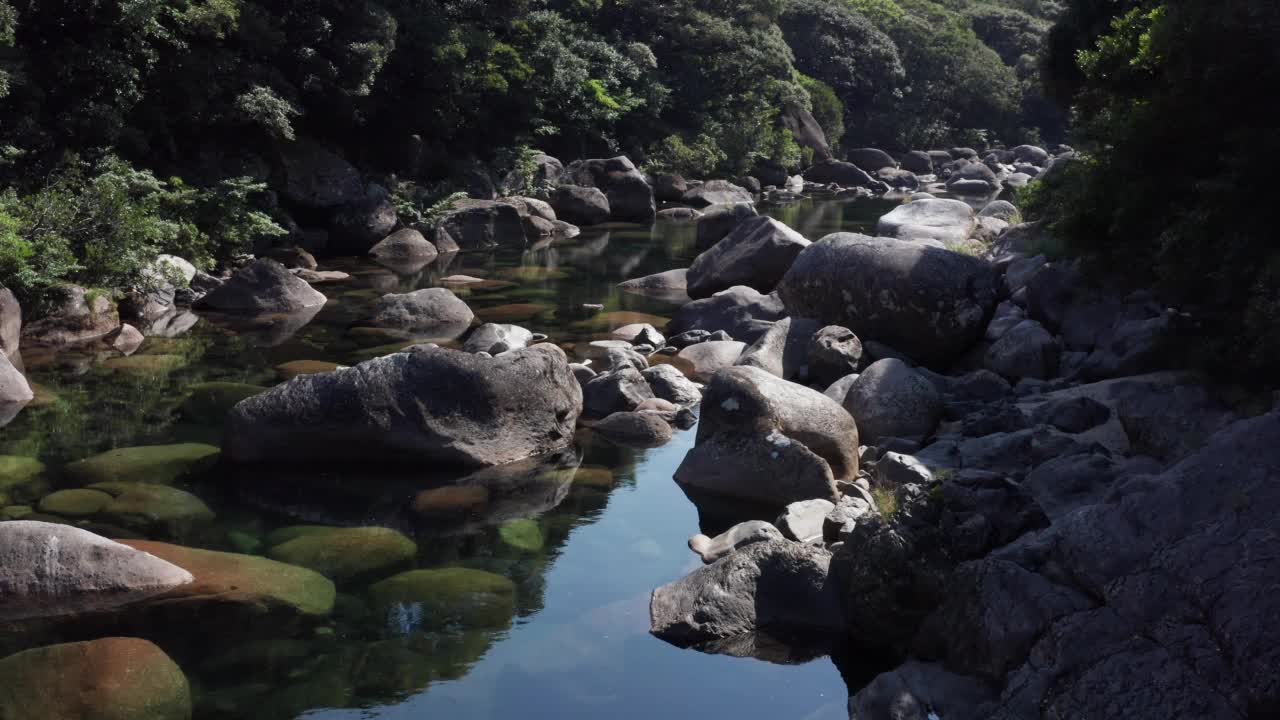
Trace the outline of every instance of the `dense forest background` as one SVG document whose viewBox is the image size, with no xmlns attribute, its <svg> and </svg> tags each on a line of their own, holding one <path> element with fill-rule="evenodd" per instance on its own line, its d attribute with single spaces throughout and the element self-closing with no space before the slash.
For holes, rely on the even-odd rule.
<svg viewBox="0 0 1280 720">
<path fill-rule="evenodd" d="M 1269 216 L 1252 197 L 1280 144 L 1274 120 L 1256 98 L 1280 84 L 1280 7 L 1265 0 L 380 0 L 0 0 L 0 189 L 0 281 L 34 303 L 43 289 L 65 280 L 108 287 L 126 286 L 155 251 L 171 251 L 209 267 L 258 242 L 294 231 L 295 211 L 276 202 L 280 153 L 315 146 L 338 152 L 389 193 L 444 197 L 448 183 L 478 172 L 499 175 L 526 160 L 532 148 L 568 159 L 625 153 L 650 170 L 736 177 L 767 167 L 797 170 L 810 160 L 786 128 L 786 114 L 799 107 L 811 112 L 837 149 L 874 146 L 891 151 L 1067 140 L 1080 151 L 1078 161 L 1026 197 L 1030 215 L 1046 219 L 1068 253 L 1098 257 L 1109 267 L 1209 308 L 1212 322 L 1242 339 L 1227 351 L 1260 361 L 1280 355 L 1274 319 L 1280 311 L 1280 267 Z"/>
</svg>

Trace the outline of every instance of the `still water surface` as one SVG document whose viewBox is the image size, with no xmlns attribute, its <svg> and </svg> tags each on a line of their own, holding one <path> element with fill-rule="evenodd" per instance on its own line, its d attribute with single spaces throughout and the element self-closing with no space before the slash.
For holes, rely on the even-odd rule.
<svg viewBox="0 0 1280 720">
<path fill-rule="evenodd" d="M 410 509 L 419 491 L 458 480 L 427 472 L 295 467 L 254 472 L 220 465 L 174 483 L 212 507 L 216 521 L 155 531 L 90 520 L 79 523 L 102 533 L 163 540 L 231 552 L 263 553 L 271 531 L 300 524 L 393 526 L 418 542 L 418 556 L 404 568 L 466 567 L 503 576 L 515 584 L 514 604 L 502 617 L 442 624 L 425 617 L 378 615 L 364 600 L 371 577 L 340 583 L 336 611 L 322 623 L 286 623 L 265 629 L 154 623 L 135 630 L 172 654 L 191 680 L 197 719 L 507 718 L 511 717 L 602 718 L 708 717 L 825 719 L 845 717 L 846 683 L 829 657 L 790 665 L 682 650 L 648 636 L 647 593 L 699 566 L 685 540 L 700 529 L 698 511 L 671 479 L 694 438 L 688 430 L 660 449 L 631 451 L 583 433 L 561 472 L 539 470 L 531 489 L 508 477 L 502 487 L 521 486 L 495 507 L 468 510 L 464 517 L 425 516 Z M 461 255 L 445 267 L 393 271 L 356 258 L 321 265 L 353 274 L 348 282 L 318 286 L 331 301 L 299 330 L 295 318 L 257 329 L 205 319 L 178 338 L 151 338 L 127 363 L 112 355 L 70 354 L 25 357 L 39 400 L 0 432 L 0 455 L 36 457 L 46 464 L 49 489 L 77 485 L 59 470 L 64 464 L 111 448 L 183 442 L 219 443 L 221 427 L 182 404 L 194 388 L 213 381 L 270 386 L 288 375 L 296 361 L 353 364 L 406 343 L 353 330 L 370 302 L 383 294 L 434 286 L 445 276 L 463 274 L 500 281 L 458 292 L 484 321 L 520 323 L 571 350 L 621 324 L 669 317 L 675 306 L 618 291 L 619 280 L 688 265 L 694 256 L 692 225 L 660 223 L 652 228 L 611 225 L 544 248 Z M 814 240 L 837 230 L 868 231 L 887 206 L 885 201 L 808 200 L 766 210 Z M 55 628 L 46 631 L 0 633 L 0 652 L 85 637 Z M 583 309 L 585 302 L 605 305 L 601 312 Z"/>
</svg>

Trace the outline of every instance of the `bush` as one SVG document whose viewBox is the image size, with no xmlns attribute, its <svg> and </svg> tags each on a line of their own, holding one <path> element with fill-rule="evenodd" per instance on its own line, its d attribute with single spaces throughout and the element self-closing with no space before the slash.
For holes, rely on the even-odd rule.
<svg viewBox="0 0 1280 720">
<path fill-rule="evenodd" d="M 94 165 L 72 160 L 41 189 L 23 197 L 10 190 L 0 202 L 0 281 L 11 284 L 24 301 L 39 307 L 55 284 L 66 282 L 101 288 L 145 288 L 155 281 L 143 272 L 158 254 L 177 254 L 204 268 L 250 248 L 257 239 L 285 233 L 267 215 L 252 208 L 252 198 L 266 188 L 243 178 L 226 180 L 208 191 L 191 187 L 176 179 L 166 182 L 111 156 Z"/>
<path fill-rule="evenodd" d="M 649 150 L 645 170 L 652 174 L 670 173 L 683 175 L 692 178 L 706 178 L 712 176 L 720 166 L 726 162 L 727 157 L 717 144 L 714 138 L 704 134 L 694 138 L 691 142 L 687 142 L 679 135 L 670 135 Z"/>
<path fill-rule="evenodd" d="M 1280 30 L 1280 7 L 1273 3 L 1222 4 L 1191 0 L 1178 3 L 1141 0 L 1125 8 L 1078 0 L 1052 33 L 1048 84 L 1074 105 L 1084 146 L 1093 156 L 1046 181 L 1030 211 L 1044 219 L 1072 252 L 1092 259 L 1100 272 L 1123 272 L 1123 279 L 1135 284 L 1155 283 L 1171 302 L 1188 307 L 1201 322 L 1204 335 L 1193 347 L 1206 367 L 1240 378 L 1274 380 L 1269 371 L 1280 356 L 1280 330 L 1276 322 L 1280 301 L 1280 253 L 1269 203 L 1258 198 L 1271 179 L 1270 159 L 1280 152 L 1280 134 L 1269 114 L 1256 112 L 1260 89 L 1280 86 L 1280 52 L 1273 39 Z"/>
</svg>

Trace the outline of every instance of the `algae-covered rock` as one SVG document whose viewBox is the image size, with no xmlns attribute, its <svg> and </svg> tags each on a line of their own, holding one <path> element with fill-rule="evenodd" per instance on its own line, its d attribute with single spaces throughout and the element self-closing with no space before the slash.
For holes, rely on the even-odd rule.
<svg viewBox="0 0 1280 720">
<path fill-rule="evenodd" d="M 101 491 L 111 496 L 112 500 L 95 515 L 96 519 L 112 523 L 150 535 L 161 535 L 174 538 L 184 537 L 200 526 L 209 523 L 215 518 L 215 514 L 201 499 L 190 493 L 167 486 L 142 483 L 118 482 L 106 482 L 93 484 L 90 489 Z"/>
<path fill-rule="evenodd" d="M 499 536 L 505 544 L 522 551 L 535 552 L 542 549 L 545 541 L 541 529 L 535 520 L 529 519 L 520 519 L 508 522 L 499 527 Z"/>
<path fill-rule="evenodd" d="M 417 554 L 417 546 L 413 541 L 398 531 L 380 527 L 334 528 L 324 532 L 307 533 L 270 548 L 267 554 L 273 559 L 314 570 L 340 583 L 395 568 L 411 560 Z"/>
<path fill-rule="evenodd" d="M 30 720 L 190 720 L 192 713 L 190 691 L 186 677 L 178 666 L 157 646 L 143 639 L 111 637 L 91 641 L 55 645 L 27 650 L 0 660 L 0 718 Z"/>
<path fill-rule="evenodd" d="M 210 425 L 219 425 L 224 421 L 227 413 L 238 402 L 264 392 L 267 388 L 249 384 L 229 382 L 207 382 L 192 386 L 187 397 L 181 405 L 180 410 L 184 418 L 193 422 Z"/>
<path fill-rule="evenodd" d="M 57 491 L 41 499 L 38 505 L 38 511 L 70 518 L 74 518 L 91 516 L 100 511 L 114 500 L 112 496 L 102 491 L 84 488 Z"/>
<path fill-rule="evenodd" d="M 64 468 L 64 472 L 75 481 L 84 485 L 107 482 L 130 482 L 166 485 L 186 475 L 208 468 L 216 462 L 220 451 L 216 446 L 198 443 L 183 443 L 179 444 L 118 448 L 70 463 Z"/>
<path fill-rule="evenodd" d="M 375 608 L 392 620 L 400 621 L 412 619 L 430 627 L 444 627 L 455 623 L 470 628 L 499 628 L 509 624 L 515 612 L 515 585 L 509 578 L 479 570 L 456 567 L 408 571 L 374 584 L 369 588 L 369 596 Z"/>
<path fill-rule="evenodd" d="M 8 495 L 12 501 L 22 502 L 34 500 L 44 493 L 47 487 L 47 483 L 44 477 L 46 466 L 34 458 L 20 456 L 0 455 L 0 491 Z"/>
<path fill-rule="evenodd" d="M 324 616 L 332 611 L 336 593 L 333 582 L 314 571 L 261 557 L 197 549 L 153 541 L 125 540 L 123 544 L 149 553 L 184 569 L 194 576 L 194 582 L 165 594 L 155 601 L 171 605 L 185 605 L 195 609 L 214 604 L 232 604 L 256 614 L 280 612 L 305 616 Z"/>
</svg>

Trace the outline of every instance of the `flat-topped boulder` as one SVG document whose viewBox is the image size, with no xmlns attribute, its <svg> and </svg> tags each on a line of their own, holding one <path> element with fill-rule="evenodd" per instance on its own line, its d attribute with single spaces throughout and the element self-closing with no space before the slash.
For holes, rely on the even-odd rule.
<svg viewBox="0 0 1280 720">
<path fill-rule="evenodd" d="M 21 329 L 21 340 L 33 346 L 58 347 L 88 342 L 105 337 L 121 326 L 118 307 L 108 294 L 68 284 L 53 291 L 55 296 L 41 317 L 35 320 L 29 320 Z"/>
<path fill-rule="evenodd" d="M 193 582 L 192 575 L 185 569 L 152 555 L 71 526 L 29 521 L 0 522 L 0 620 L 9 621 L 111 609 L 164 593 Z"/>
<path fill-rule="evenodd" d="M 761 630 L 839 632 L 845 627 L 836 584 L 827 581 L 832 556 L 824 547 L 779 540 L 752 543 L 710 564 L 697 569 L 688 576 L 653 590 L 650 602 L 651 634 L 675 644 L 685 646 L 744 635 Z"/>
<path fill-rule="evenodd" d="M 376 463 L 429 461 L 471 467 L 501 464 L 563 448 L 572 441 L 574 424 L 582 409 L 582 391 L 562 350 L 552 344 L 541 344 L 492 357 L 424 345 L 332 372 L 301 376 L 238 404 L 229 415 L 223 456 L 239 462 L 304 462 L 345 461 Z"/>
<path fill-rule="evenodd" d="M 438 255 L 438 249 L 417 230 L 412 228 L 404 228 L 389 235 L 369 249 L 368 254 L 380 260 L 398 263 L 406 263 L 419 262 L 428 263 L 436 259 Z"/>
<path fill-rule="evenodd" d="M 754 201 L 754 197 L 748 189 L 725 180 L 711 180 L 685 192 L 681 201 L 696 208 L 706 208 L 714 205 L 729 204 L 748 204 Z"/>
<path fill-rule="evenodd" d="M 993 265 L 982 259 L 920 243 L 837 232 L 808 247 L 799 255 L 776 290 L 789 313 L 847 327 L 862 339 L 885 343 L 924 362 L 952 362 L 982 337 L 996 303 L 999 278 Z"/>
<path fill-rule="evenodd" d="M 964 242 L 972 235 L 977 225 L 974 211 L 967 203 L 949 199 L 922 199 L 899 205 L 878 220 L 877 233 L 883 236 L 907 240 L 936 240 L 947 244 Z"/>
<path fill-rule="evenodd" d="M 665 330 L 669 338 L 691 330 L 704 330 L 709 332 L 726 331 L 733 339 L 745 342 L 753 342 L 776 322 L 788 314 L 776 294 L 763 294 L 752 288 L 744 286 L 736 286 L 716 293 L 710 297 L 688 303 L 675 313 Z"/>
<path fill-rule="evenodd" d="M 704 298 L 737 285 L 748 286 L 762 292 L 771 292 L 798 254 L 811 243 L 797 232 L 781 222 L 769 217 L 754 217 L 741 222 L 724 238 L 696 258 L 688 270 L 687 279 L 689 296 L 696 298 Z"/>
<path fill-rule="evenodd" d="M 474 318 L 472 310 L 451 291 L 445 288 L 427 288 L 403 294 L 387 294 L 374 303 L 370 316 L 362 324 L 373 327 L 382 328 L 433 338 L 450 339 L 462 335 L 470 326 Z"/>
<path fill-rule="evenodd" d="M 462 251 L 481 251 L 504 245 L 524 246 L 526 240 L 523 222 L 518 209 L 513 204 L 491 200 L 464 199 L 457 201 L 437 225 L 435 235 L 437 250 L 456 247 Z"/>
<path fill-rule="evenodd" d="M 581 160 L 570 164 L 565 170 L 565 181 L 578 186 L 598 188 L 603 191 L 608 201 L 611 218 L 617 221 L 639 223 L 651 223 L 655 218 L 656 206 L 653 188 L 628 157 L 619 156 L 614 158 Z"/>
<path fill-rule="evenodd" d="M 864 170 L 853 163 L 834 160 L 816 163 L 805 170 L 803 176 L 805 181 L 823 184 L 835 184 L 842 187 L 865 187 L 873 183 L 874 179 Z"/>
<path fill-rule="evenodd" d="M 202 307 L 226 313 L 245 314 L 290 313 L 325 305 L 327 298 L 275 260 L 260 258 L 234 273 L 230 279 L 204 296 L 199 303 Z"/>
</svg>

